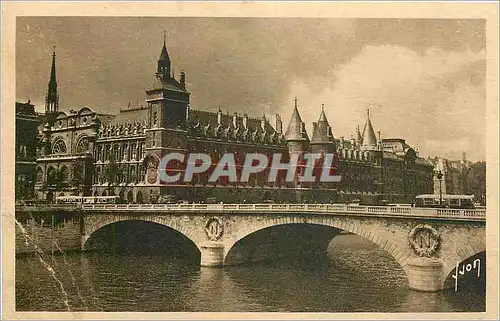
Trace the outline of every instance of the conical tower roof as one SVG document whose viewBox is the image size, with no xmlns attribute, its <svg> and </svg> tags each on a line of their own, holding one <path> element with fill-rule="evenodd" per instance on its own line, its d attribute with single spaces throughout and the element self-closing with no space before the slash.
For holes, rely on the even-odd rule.
<svg viewBox="0 0 500 321">
<path fill-rule="evenodd" d="M 356 128 L 356 144 L 357 142 L 358 146 L 361 146 L 363 142 L 363 138 L 360 131 L 359 126 L 359 124 Z"/>
<path fill-rule="evenodd" d="M 166 44 L 166 31 L 164 31 L 164 42 L 160 56 L 159 61 L 170 62 L 170 60 L 167 49 Z"/>
<path fill-rule="evenodd" d="M 164 43 L 159 60 L 162 61 L 166 61 L 170 62 L 170 60 L 166 46 L 166 44 Z"/>
<path fill-rule="evenodd" d="M 305 129 L 304 123 L 303 123 L 297 108 L 297 99 L 295 99 L 295 106 L 287 129 L 285 133 L 285 139 L 288 141 L 303 141 L 301 140 L 309 141 L 309 138 Z"/>
<path fill-rule="evenodd" d="M 320 116 L 318 122 L 319 123 L 324 123 L 328 124 L 328 123 L 324 110 L 324 105 L 322 105 Z"/>
<path fill-rule="evenodd" d="M 156 78 L 159 78 L 160 82 L 162 83 L 171 79 L 171 64 L 166 45 L 166 34 L 164 31 L 164 41 L 160 56 L 158 61 L 157 66 Z"/>
<path fill-rule="evenodd" d="M 370 113 L 368 108 L 367 113 L 367 119 L 364 128 L 362 138 L 362 145 L 365 147 L 376 147 L 377 145 L 377 141 L 374 129 L 373 128 L 370 118 Z"/>
<path fill-rule="evenodd" d="M 320 116 L 317 123 L 315 123 L 312 137 L 311 144 L 324 144 L 333 143 L 334 141 L 333 135 L 324 110 L 324 105 L 322 105 Z"/>
</svg>

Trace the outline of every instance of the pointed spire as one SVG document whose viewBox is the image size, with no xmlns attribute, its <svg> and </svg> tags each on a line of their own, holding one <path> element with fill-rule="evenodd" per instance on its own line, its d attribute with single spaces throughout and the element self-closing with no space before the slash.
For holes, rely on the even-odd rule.
<svg viewBox="0 0 500 321">
<path fill-rule="evenodd" d="M 164 30 L 164 41 L 159 60 L 158 61 L 157 72 L 157 76 L 159 76 L 163 79 L 167 79 L 170 78 L 170 70 L 171 64 L 166 45 L 166 30 Z"/>
<path fill-rule="evenodd" d="M 367 119 L 364 128 L 362 138 L 362 143 L 363 147 L 368 148 L 376 148 L 377 144 L 377 141 L 374 129 L 373 128 L 370 118 L 370 112 L 368 108 L 367 111 Z"/>
<path fill-rule="evenodd" d="M 51 71 L 50 82 L 56 84 L 56 77 L 55 60 L 56 55 L 55 52 L 55 46 L 53 46 L 52 63 Z"/>
<path fill-rule="evenodd" d="M 53 47 L 52 62 L 50 78 L 48 85 L 48 89 L 46 97 L 46 104 L 45 109 L 46 113 L 54 113 L 58 112 L 59 102 L 59 98 L 57 90 L 56 71 L 56 61 L 55 46 Z"/>
<path fill-rule="evenodd" d="M 333 135 L 324 110 L 324 103 L 321 107 L 321 112 L 318 121 L 314 127 L 313 133 L 311 141 L 311 144 L 328 144 L 334 142 Z"/>
<path fill-rule="evenodd" d="M 324 110 L 324 104 L 322 104 L 321 109 L 320 117 L 319 118 L 318 123 L 322 122 L 326 122 L 328 125 L 328 123 Z"/>
<path fill-rule="evenodd" d="M 356 130 L 356 142 L 358 146 L 361 146 L 363 141 L 363 140 L 360 130 L 359 125 L 357 125 Z"/>
<path fill-rule="evenodd" d="M 159 61 L 166 61 L 170 62 L 170 60 L 167 49 L 166 44 L 166 31 L 164 31 L 164 41 Z"/>
<path fill-rule="evenodd" d="M 287 129 L 285 133 L 285 139 L 288 141 L 300 141 L 302 140 L 309 141 L 308 135 L 304 128 L 305 127 L 300 116 L 298 109 L 297 99 L 295 96 L 294 103 L 294 109 Z"/>
</svg>

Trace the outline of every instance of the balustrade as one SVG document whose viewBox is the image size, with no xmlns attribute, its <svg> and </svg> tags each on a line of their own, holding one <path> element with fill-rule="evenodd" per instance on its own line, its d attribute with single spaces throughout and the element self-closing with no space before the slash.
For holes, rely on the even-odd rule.
<svg viewBox="0 0 500 321">
<path fill-rule="evenodd" d="M 486 220 L 486 209 L 442 209 L 430 208 L 379 206 L 356 206 L 340 204 L 83 204 L 82 209 L 86 211 L 111 211 L 122 210 L 155 211 L 162 210 L 176 212 L 183 212 L 187 211 L 200 212 L 208 211 L 213 212 L 221 212 L 228 211 L 236 213 L 255 212 L 272 213 L 303 212 L 323 214 L 366 214 L 367 216 L 380 215 L 398 216 L 419 217 L 432 217 L 452 219 L 464 219 L 465 218 Z M 58 206 L 54 204 L 54 209 Z"/>
</svg>

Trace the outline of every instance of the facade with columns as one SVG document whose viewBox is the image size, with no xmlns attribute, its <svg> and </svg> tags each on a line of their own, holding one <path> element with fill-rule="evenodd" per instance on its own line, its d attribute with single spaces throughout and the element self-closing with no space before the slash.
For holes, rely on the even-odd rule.
<svg viewBox="0 0 500 321">
<path fill-rule="evenodd" d="M 433 193 L 433 165 L 421 157 L 402 139 L 383 139 L 377 138 L 368 112 L 362 133 L 358 129 L 352 139 L 336 138 L 323 109 L 319 110 L 319 119 L 313 125 L 313 131 L 310 140 L 296 102 L 285 132 L 281 118 L 278 114 L 273 125 L 264 117 L 213 112 L 190 107 L 190 94 L 186 87 L 186 76 L 182 71 L 177 79 L 171 70 L 171 62 L 164 42 L 153 79 L 153 85 L 146 89 L 147 99 L 143 105 L 122 109 L 118 115 L 102 114 L 85 107 L 65 113 L 59 110 L 59 95 L 57 91 L 55 60 L 54 53 L 44 115 L 39 116 L 35 190 L 38 198 L 51 201 L 58 195 L 117 195 L 125 202 L 161 202 L 165 196 L 192 201 L 257 202 L 265 200 L 290 201 L 345 202 L 355 199 L 370 202 L 381 198 L 393 202 L 409 202 L 416 194 Z M 338 157 L 338 172 L 342 177 L 341 183 L 314 183 L 284 182 L 284 173 L 279 174 L 276 181 L 268 183 L 266 171 L 251 176 L 249 182 L 242 184 L 230 183 L 223 178 L 215 183 L 208 183 L 210 170 L 193 178 L 191 183 L 164 184 L 160 182 L 158 169 L 161 157 L 170 152 L 210 154 L 215 164 L 224 153 L 234 153 L 239 173 L 246 153 L 283 154 L 281 162 L 288 162 L 290 153 L 336 153 Z"/>
</svg>

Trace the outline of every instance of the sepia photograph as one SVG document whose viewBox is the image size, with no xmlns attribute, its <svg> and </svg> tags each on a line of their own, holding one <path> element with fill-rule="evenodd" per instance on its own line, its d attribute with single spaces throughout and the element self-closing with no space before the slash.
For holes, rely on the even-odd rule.
<svg viewBox="0 0 500 321">
<path fill-rule="evenodd" d="M 488 115 L 498 107 L 488 105 L 488 20 L 483 18 L 437 17 L 248 16 L 166 15 L 103 16 L 73 13 L 63 15 L 17 15 L 12 26 L 15 66 L 13 99 L 3 106 L 2 124 L 11 125 L 12 150 L 2 148 L 2 154 L 11 153 L 11 215 L 2 210 L 3 225 L 11 224 L 12 254 L 12 299 L 14 312 L 102 312 L 158 312 L 213 312 L 304 313 L 367 313 L 423 313 L 486 312 L 490 286 L 497 292 L 496 262 L 488 260 L 499 249 L 489 247 L 487 228 L 488 213 L 497 215 L 497 177 L 487 182 L 487 168 L 498 167 L 498 145 L 489 147 L 487 137 L 499 127 Z M 7 120 L 3 111 L 12 109 Z"/>
</svg>

